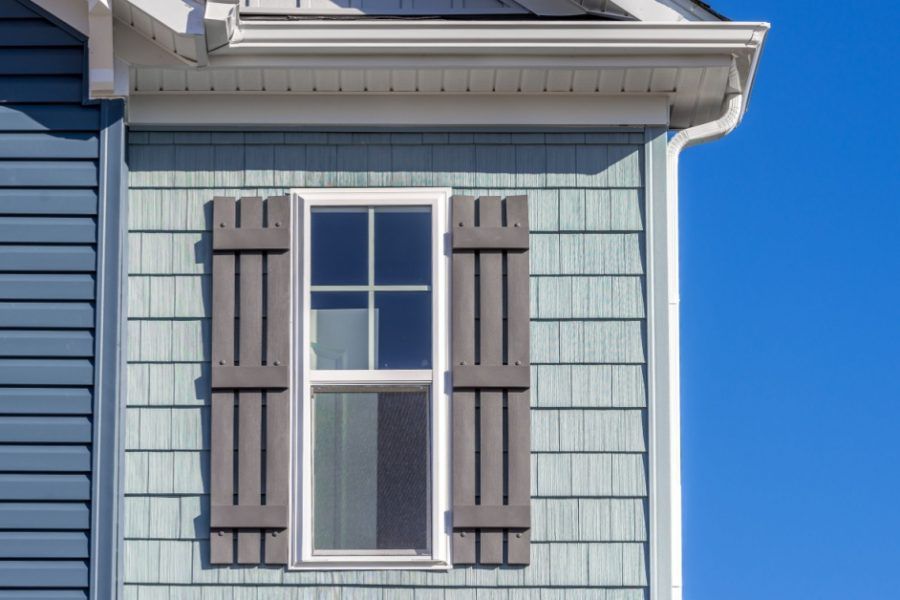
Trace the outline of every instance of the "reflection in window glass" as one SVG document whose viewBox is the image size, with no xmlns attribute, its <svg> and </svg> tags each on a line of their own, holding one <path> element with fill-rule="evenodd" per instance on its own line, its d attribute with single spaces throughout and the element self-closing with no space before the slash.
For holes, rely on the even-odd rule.
<svg viewBox="0 0 900 600">
<path fill-rule="evenodd" d="M 377 292 L 375 296 L 377 347 L 377 369 L 430 369 L 432 352 L 431 311 L 431 292 Z"/>
<path fill-rule="evenodd" d="M 368 280 L 368 212 L 366 208 L 316 208 L 311 211 L 311 285 L 365 285 Z"/>
<path fill-rule="evenodd" d="M 364 292 L 312 292 L 311 297 L 310 332 L 311 351 L 311 368 L 316 369 L 368 369 L 369 361 L 368 332 L 368 294 Z"/>
<path fill-rule="evenodd" d="M 430 455 L 428 389 L 399 388 L 381 391 L 375 388 L 357 392 L 328 393 L 326 387 L 324 392 L 316 392 L 313 401 L 314 448 L 313 453 L 313 545 L 316 552 L 326 554 L 330 551 L 397 550 L 427 553 L 430 539 Z"/>
<path fill-rule="evenodd" d="M 431 210 L 427 207 L 392 208 L 376 208 L 374 218 L 375 242 L 375 285 L 427 285 L 431 283 L 432 258 L 431 253 Z"/>
</svg>

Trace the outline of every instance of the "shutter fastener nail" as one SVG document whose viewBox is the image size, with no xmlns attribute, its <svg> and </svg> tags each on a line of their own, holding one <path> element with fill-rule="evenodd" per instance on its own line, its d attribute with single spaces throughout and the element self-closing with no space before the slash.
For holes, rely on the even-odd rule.
<svg viewBox="0 0 900 600">
<path fill-rule="evenodd" d="M 464 532 L 460 532 L 460 537 L 466 537 L 466 533 Z"/>
<path fill-rule="evenodd" d="M 521 538 L 522 536 L 522 534 L 520 533 L 516 533 L 516 537 L 518 538 Z"/>
<path fill-rule="evenodd" d="M 276 531 L 272 531 L 271 534 L 272 537 L 277 537 L 277 533 Z"/>
<path fill-rule="evenodd" d="M 521 364 L 521 361 L 517 361 L 519 360 L 515 361 L 515 365 L 518 366 L 522 365 Z"/>
<path fill-rule="evenodd" d="M 281 362 L 277 360 L 273 362 L 274 366 L 280 366 Z"/>
<path fill-rule="evenodd" d="M 224 532 L 220 530 L 219 532 L 218 530 L 218 536 L 224 536 Z"/>
<path fill-rule="evenodd" d="M 221 228 L 223 228 L 227 225 L 223 222 L 220 222 L 219 227 Z"/>
<path fill-rule="evenodd" d="M 277 222 L 273 225 L 277 228 L 281 226 L 281 223 L 279 222 Z"/>
<path fill-rule="evenodd" d="M 219 361 L 219 365 L 225 365 L 227 361 L 221 360 Z"/>
</svg>

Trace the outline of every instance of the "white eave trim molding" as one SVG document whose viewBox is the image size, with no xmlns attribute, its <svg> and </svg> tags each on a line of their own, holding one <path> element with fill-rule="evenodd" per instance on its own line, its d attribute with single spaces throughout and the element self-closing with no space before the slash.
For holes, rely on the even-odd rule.
<svg viewBox="0 0 900 600">
<path fill-rule="evenodd" d="M 463 21 L 441 20 L 428 21 L 379 19 L 375 20 L 239 20 L 228 44 L 217 50 L 212 56 L 237 54 L 252 55 L 305 53 L 318 55 L 387 53 L 392 54 L 479 54 L 498 51 L 515 54 L 612 54 L 625 52 L 648 54 L 681 54 L 747 52 L 759 44 L 759 36 L 769 28 L 765 23 L 730 22 L 700 22 L 680 23 L 540 20 L 532 21 Z"/>
</svg>

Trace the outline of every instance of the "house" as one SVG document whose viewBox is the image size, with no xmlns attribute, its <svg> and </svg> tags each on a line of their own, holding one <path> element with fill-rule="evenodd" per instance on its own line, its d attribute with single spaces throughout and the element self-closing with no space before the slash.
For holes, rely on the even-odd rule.
<svg viewBox="0 0 900 600">
<path fill-rule="evenodd" d="M 679 0 L 0 0 L 0 597 L 29 599 L 572 598 L 669 600 L 681 598 L 678 331 L 678 158 L 682 148 L 724 136 L 738 125 L 746 109 L 768 25 L 730 22 L 701 1 Z"/>
</svg>

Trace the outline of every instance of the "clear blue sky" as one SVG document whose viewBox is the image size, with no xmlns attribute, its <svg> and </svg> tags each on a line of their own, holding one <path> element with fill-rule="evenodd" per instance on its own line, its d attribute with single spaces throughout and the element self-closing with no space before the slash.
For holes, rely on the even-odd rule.
<svg viewBox="0 0 900 600">
<path fill-rule="evenodd" d="M 900 599 L 900 176 L 900 46 L 900 1 L 889 0 L 849 3 L 832 0 L 708 0 L 733 20 L 769 21 L 772 25 L 749 111 L 741 127 L 725 140 L 686 150 L 682 156 L 681 207 L 684 544 L 685 600 L 810 600 Z"/>
</svg>

